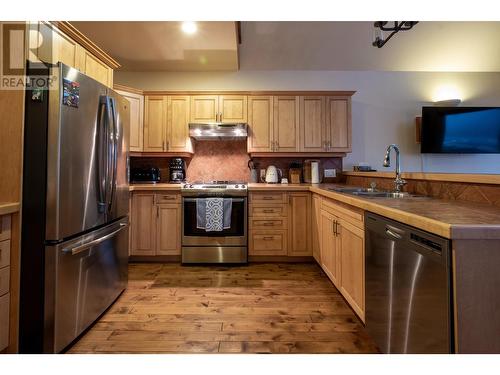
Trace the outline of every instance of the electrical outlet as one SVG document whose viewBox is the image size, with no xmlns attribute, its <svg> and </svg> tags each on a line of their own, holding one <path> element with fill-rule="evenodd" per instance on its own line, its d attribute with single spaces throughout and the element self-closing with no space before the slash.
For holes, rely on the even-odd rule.
<svg viewBox="0 0 500 375">
<path fill-rule="evenodd" d="M 336 169 L 325 169 L 324 172 L 324 177 L 328 178 L 332 178 L 336 177 Z"/>
</svg>

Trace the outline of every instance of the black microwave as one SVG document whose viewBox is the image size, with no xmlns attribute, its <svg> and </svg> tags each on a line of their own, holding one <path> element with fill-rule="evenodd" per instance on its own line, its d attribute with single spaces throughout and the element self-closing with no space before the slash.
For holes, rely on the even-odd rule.
<svg viewBox="0 0 500 375">
<path fill-rule="evenodd" d="M 130 183 L 155 183 L 160 182 L 161 177 L 159 168 L 155 167 L 147 167 L 145 168 L 132 168 L 130 176 Z"/>
</svg>

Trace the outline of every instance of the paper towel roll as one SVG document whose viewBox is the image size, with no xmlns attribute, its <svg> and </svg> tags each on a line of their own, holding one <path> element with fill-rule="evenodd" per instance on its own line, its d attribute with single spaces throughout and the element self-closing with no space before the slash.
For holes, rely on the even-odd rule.
<svg viewBox="0 0 500 375">
<path fill-rule="evenodd" d="M 319 163 L 317 162 L 311 162 L 311 183 L 319 183 Z"/>
</svg>

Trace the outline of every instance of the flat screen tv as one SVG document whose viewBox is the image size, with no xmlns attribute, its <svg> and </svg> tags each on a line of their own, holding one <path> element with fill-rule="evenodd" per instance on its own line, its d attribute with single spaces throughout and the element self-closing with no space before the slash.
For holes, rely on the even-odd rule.
<svg viewBox="0 0 500 375">
<path fill-rule="evenodd" d="M 500 107 L 423 107 L 422 111 L 421 134 L 421 153 L 472 154 L 483 154 L 500 153 Z"/>
</svg>

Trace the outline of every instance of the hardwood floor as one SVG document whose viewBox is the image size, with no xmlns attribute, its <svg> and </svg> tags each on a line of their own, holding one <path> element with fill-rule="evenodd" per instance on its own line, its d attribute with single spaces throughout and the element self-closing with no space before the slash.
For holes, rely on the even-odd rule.
<svg viewBox="0 0 500 375">
<path fill-rule="evenodd" d="M 129 287 L 111 308 L 68 352 L 73 353 L 376 353 L 377 349 L 360 322 L 320 268 L 314 263 L 287 264 L 275 263 L 253 264 L 241 267 L 183 267 L 177 264 L 154 264 L 136 263 L 129 266 Z"/>
</svg>

